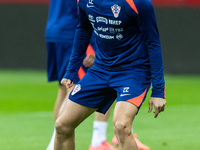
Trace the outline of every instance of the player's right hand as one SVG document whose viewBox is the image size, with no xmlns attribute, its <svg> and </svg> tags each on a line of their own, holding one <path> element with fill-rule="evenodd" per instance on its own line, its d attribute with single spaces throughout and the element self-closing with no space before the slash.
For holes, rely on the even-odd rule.
<svg viewBox="0 0 200 150">
<path fill-rule="evenodd" d="M 65 87 L 69 89 L 70 88 L 73 86 L 73 81 L 72 81 L 69 79 L 64 78 L 61 80 L 61 84 L 65 86 Z"/>
</svg>

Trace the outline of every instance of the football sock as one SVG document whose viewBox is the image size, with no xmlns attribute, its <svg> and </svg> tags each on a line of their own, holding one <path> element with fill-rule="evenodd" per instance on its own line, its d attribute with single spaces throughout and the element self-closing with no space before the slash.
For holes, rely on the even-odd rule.
<svg viewBox="0 0 200 150">
<path fill-rule="evenodd" d="M 93 133 L 91 142 L 91 146 L 97 146 L 101 145 L 105 140 L 106 142 L 106 135 L 107 127 L 108 123 L 103 121 L 94 121 L 93 124 Z"/>
<path fill-rule="evenodd" d="M 54 144 L 55 134 L 56 132 L 54 127 L 54 129 L 53 134 L 49 144 L 48 146 L 48 150 L 54 150 Z"/>
</svg>

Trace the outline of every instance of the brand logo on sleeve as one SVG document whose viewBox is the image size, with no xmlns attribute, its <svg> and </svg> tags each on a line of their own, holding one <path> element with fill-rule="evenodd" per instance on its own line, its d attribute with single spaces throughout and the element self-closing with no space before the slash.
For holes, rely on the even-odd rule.
<svg viewBox="0 0 200 150">
<path fill-rule="evenodd" d="M 116 4 L 115 3 L 112 7 L 111 5 L 111 9 L 113 13 L 115 18 L 117 18 L 119 15 L 121 8 L 121 7 Z"/>
</svg>

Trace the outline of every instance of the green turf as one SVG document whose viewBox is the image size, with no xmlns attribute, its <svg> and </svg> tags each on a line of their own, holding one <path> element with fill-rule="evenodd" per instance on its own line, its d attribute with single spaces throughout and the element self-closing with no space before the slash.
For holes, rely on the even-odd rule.
<svg viewBox="0 0 200 150">
<path fill-rule="evenodd" d="M 58 83 L 55 82 L 51 83 L 47 83 L 45 71 L 25 71 L 21 70 L 17 71 L 0 70 L 0 146 L 0 150 L 45 150 L 48 144 L 52 134 L 54 125 L 53 113 L 52 111 L 55 98 L 57 94 Z M 188 75 L 166 75 L 166 90 L 167 102 L 166 109 L 164 113 L 159 114 L 158 118 L 153 118 L 153 113 L 147 113 L 148 109 L 148 102 L 149 96 L 136 117 L 133 128 L 134 128 L 134 132 L 138 134 L 138 137 L 142 142 L 151 147 L 152 150 L 186 150 L 190 149 L 195 150 L 200 150 L 200 145 L 199 141 L 200 137 L 200 123 L 199 119 L 200 109 L 199 93 L 200 89 L 200 76 Z M 93 114 L 79 126 L 76 131 L 76 150 L 87 150 L 92 136 L 92 124 L 94 116 Z M 110 116 L 107 134 L 107 138 L 110 143 L 113 136 L 112 120 L 112 116 Z"/>
<path fill-rule="evenodd" d="M 43 72 L 39 71 L 12 71 L 0 70 L 0 111 L 19 112 L 24 111 L 28 112 L 33 111 L 52 111 L 53 106 L 55 98 L 57 94 L 58 83 L 57 82 L 47 83 L 46 74 L 43 70 Z"/>
</svg>

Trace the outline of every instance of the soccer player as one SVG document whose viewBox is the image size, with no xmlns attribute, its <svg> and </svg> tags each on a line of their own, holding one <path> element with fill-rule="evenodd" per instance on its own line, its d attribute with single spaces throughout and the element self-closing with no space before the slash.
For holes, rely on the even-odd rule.
<svg viewBox="0 0 200 150">
<path fill-rule="evenodd" d="M 102 1 L 96 0 L 79 0 L 79 24 L 76 31 L 75 39 L 72 53 L 65 77 L 60 82 L 68 88 L 72 88 L 74 78 L 82 62 L 81 60 L 86 50 L 93 32 L 95 33 L 97 50 L 96 48 L 95 61 L 93 67 L 89 69 L 83 78 L 74 88 L 71 93 L 63 111 L 56 121 L 55 125 L 56 131 L 55 146 L 55 150 L 75 150 L 74 132 L 76 127 L 85 119 L 95 111 L 105 113 L 117 97 L 117 102 L 115 106 L 113 118 L 114 131 L 119 143 L 119 150 L 137 150 L 138 148 L 132 135 L 131 129 L 133 120 L 142 104 L 152 83 L 152 93 L 149 102 L 149 112 L 151 112 L 154 105 L 155 111 L 155 118 L 164 110 L 166 102 L 165 97 L 165 85 L 163 69 L 162 54 L 155 16 L 152 4 L 150 0 L 122 0 L 114 1 L 106 0 Z"/>
</svg>

